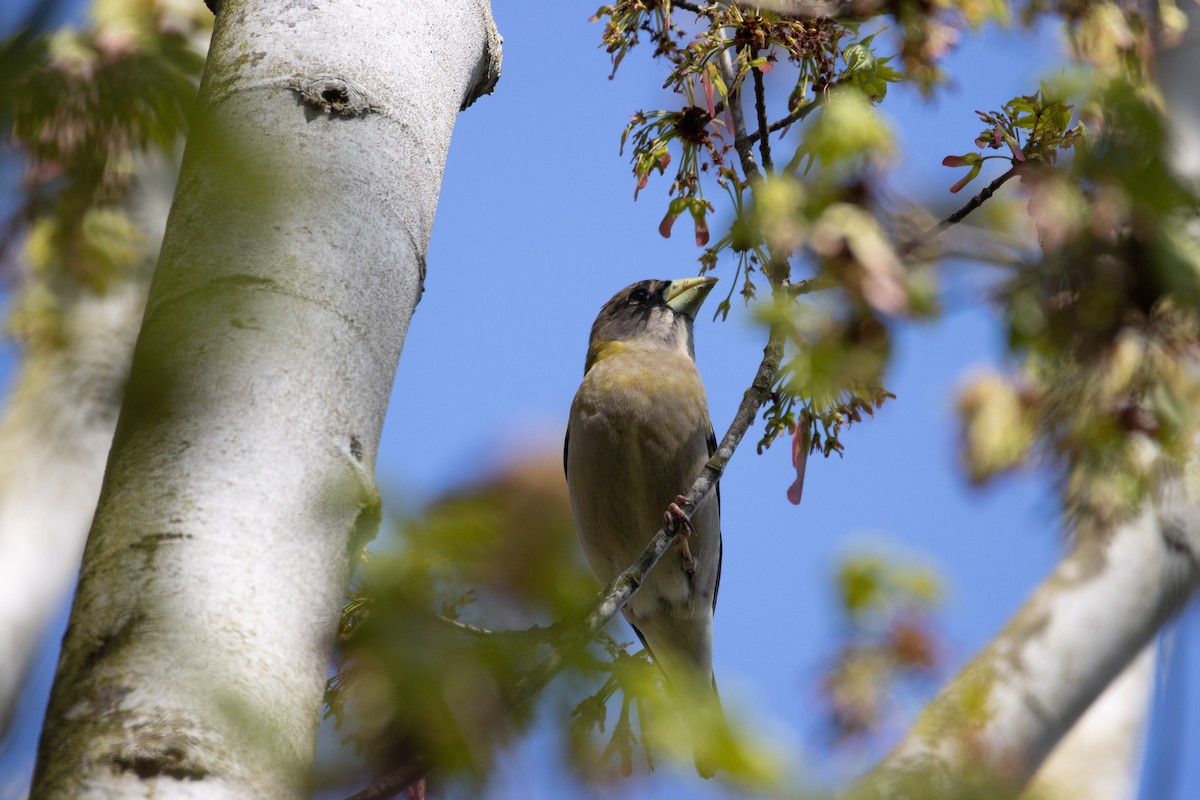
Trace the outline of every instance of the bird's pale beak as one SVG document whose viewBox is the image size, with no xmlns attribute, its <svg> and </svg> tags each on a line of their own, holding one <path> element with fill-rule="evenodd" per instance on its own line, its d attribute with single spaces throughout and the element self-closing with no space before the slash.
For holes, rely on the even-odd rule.
<svg viewBox="0 0 1200 800">
<path fill-rule="evenodd" d="M 712 288 L 717 283 L 717 278 L 709 277 L 695 277 L 675 280 L 670 283 L 665 292 L 665 301 L 667 306 L 676 312 L 684 314 L 694 319 L 697 312 Z"/>
</svg>

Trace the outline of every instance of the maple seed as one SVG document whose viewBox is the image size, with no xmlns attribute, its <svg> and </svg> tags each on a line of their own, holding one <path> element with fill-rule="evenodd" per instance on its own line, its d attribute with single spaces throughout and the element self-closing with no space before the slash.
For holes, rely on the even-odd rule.
<svg viewBox="0 0 1200 800">
<path fill-rule="evenodd" d="M 668 213 L 660 223 L 659 230 L 660 235 L 665 238 L 670 238 L 673 225 L 679 215 L 678 213 Z"/>
</svg>

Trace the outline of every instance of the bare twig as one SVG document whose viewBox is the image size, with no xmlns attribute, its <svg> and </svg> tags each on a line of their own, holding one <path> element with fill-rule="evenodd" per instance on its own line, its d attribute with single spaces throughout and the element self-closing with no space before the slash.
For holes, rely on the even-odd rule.
<svg viewBox="0 0 1200 800">
<path fill-rule="evenodd" d="M 805 105 L 783 118 L 766 127 L 767 135 L 803 120 L 823 102 L 819 94 L 813 101 Z M 746 136 L 747 140 L 751 144 L 763 137 L 763 129 L 761 127 L 753 133 Z"/>
<path fill-rule="evenodd" d="M 850 0 L 749 0 L 742 4 L 750 7 L 772 11 L 789 18 L 806 19 L 841 17 L 848 13 L 855 18 L 862 19 L 871 16 L 881 4 L 875 0 L 855 3 Z"/>
<path fill-rule="evenodd" d="M 763 177 L 758 165 L 754 158 L 752 139 L 748 136 L 738 90 L 734 90 L 736 75 L 728 47 L 721 52 L 720 64 L 724 79 L 730 90 L 728 94 L 728 107 L 734 131 L 734 147 L 738 154 L 741 167 L 752 193 L 756 194 Z M 766 265 L 764 271 L 775 292 L 780 292 L 787 283 L 790 275 L 790 266 L 786 254 L 777 252 L 772 248 L 770 252 L 770 259 Z M 728 34 L 722 29 L 719 33 L 722 39 L 729 41 Z M 765 113 L 762 117 L 762 124 L 765 124 Z"/>
<path fill-rule="evenodd" d="M 432 619 L 441 624 L 457 631 L 471 636 L 477 638 L 488 638 L 497 635 L 498 632 L 461 622 L 441 614 L 431 614 Z"/>
<path fill-rule="evenodd" d="M 959 222 L 993 196 L 995 192 L 1005 183 L 1019 173 L 1019 165 L 1015 165 L 993 181 L 976 195 L 962 207 L 918 236 L 901 245 L 897 249 L 898 254 L 906 256 L 938 236 L 950 227 Z"/>
<path fill-rule="evenodd" d="M 817 276 L 793 283 L 789 282 L 783 283 L 780 288 L 781 293 L 793 298 L 831 288 L 837 283 L 828 276 Z"/>
<path fill-rule="evenodd" d="M 476 638 L 491 638 L 528 639 L 540 642 L 549 642 L 558 637 L 560 625 L 543 626 L 535 625 L 525 629 L 515 630 L 492 630 L 468 624 L 448 617 L 442 614 L 431 614 L 433 620 L 460 633 Z"/>
<path fill-rule="evenodd" d="M 744 7 L 772 11 L 786 17 L 804 19 L 827 18 L 841 16 L 852 9 L 850 0 L 748 0 L 738 4 Z M 673 0 L 671 6 L 705 16 L 710 16 L 709 8 L 686 0 Z M 872 4 L 865 9 L 854 8 L 856 18 L 864 18 L 872 14 L 876 3 L 872 0 Z"/>
<path fill-rule="evenodd" d="M 756 109 L 758 125 L 758 131 L 768 131 L 766 112 L 764 82 L 762 74 L 757 68 L 751 68 L 754 80 Z M 758 136 L 763 170 L 769 175 L 774 173 L 768 135 Z"/>
</svg>

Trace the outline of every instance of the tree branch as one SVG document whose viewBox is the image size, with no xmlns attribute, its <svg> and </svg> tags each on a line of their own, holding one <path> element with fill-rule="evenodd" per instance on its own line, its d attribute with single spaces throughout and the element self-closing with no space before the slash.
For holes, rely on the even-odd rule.
<svg viewBox="0 0 1200 800">
<path fill-rule="evenodd" d="M 849 11 L 854 19 L 864 19 L 873 15 L 881 3 L 876 0 L 856 1 L 852 0 L 749 0 L 738 4 L 753 8 L 769 10 L 789 18 L 806 19 L 832 18 L 846 16 Z"/>
<path fill-rule="evenodd" d="M 677 535 L 665 524 L 656 533 L 636 561 L 609 584 L 597 598 L 597 603 L 582 626 L 570 632 L 552 654 L 517 683 L 508 698 L 515 705 L 522 704 L 539 692 L 562 667 L 567 653 L 592 641 L 619 612 L 640 587 L 646 576 L 675 541 Z M 777 330 L 771 333 L 755 376 L 716 451 L 685 495 L 686 501 L 680 504 L 688 513 L 693 513 L 713 492 L 727 465 L 763 404 L 767 401 L 782 359 L 784 336 Z M 761 177 L 746 135 L 745 124 L 736 90 L 731 89 L 727 105 L 733 121 L 736 139 L 743 143 L 738 149 L 744 173 L 757 182 Z M 727 85 L 732 88 L 734 72 L 727 48 L 722 53 L 722 68 Z M 782 283 L 772 282 L 776 292 L 784 292 Z M 765 126 L 765 112 L 759 112 Z"/>
<path fill-rule="evenodd" d="M 351 796 L 346 800 L 386 800 L 395 796 L 427 775 L 433 767 L 431 760 L 427 755 L 417 753 L 401 766 L 376 781 L 362 791 Z"/>
<path fill-rule="evenodd" d="M 474 638 L 526 638 L 532 641 L 547 643 L 557 636 L 560 624 L 548 626 L 534 625 L 526 629 L 514 630 L 494 630 L 468 624 L 441 614 L 427 612 L 428 616 L 437 623 L 455 631 Z M 413 605 L 419 610 L 425 610 Z"/>
<path fill-rule="evenodd" d="M 710 12 L 708 8 L 704 7 L 686 0 L 673 0 L 670 4 L 674 7 L 689 11 L 699 16 L 710 16 Z"/>
<path fill-rule="evenodd" d="M 831 288 L 836 285 L 836 281 L 827 276 L 818 276 L 793 283 L 788 281 L 781 285 L 780 291 L 787 296 L 794 298 Z"/>
<path fill-rule="evenodd" d="M 786 17 L 802 19 L 813 19 L 839 17 L 851 10 L 852 0 L 749 0 L 737 4 L 747 8 L 772 11 Z M 686 0 L 672 0 L 671 5 L 694 13 L 701 16 L 711 16 L 708 8 Z M 874 0 L 870 0 L 870 5 L 862 9 L 855 9 L 855 18 L 862 19 L 872 15 L 878 3 Z"/>
<path fill-rule="evenodd" d="M 536 696 L 564 667 L 568 657 L 595 639 L 636 593 L 651 570 L 676 541 L 676 533 L 665 524 L 654 535 L 636 561 L 619 575 L 598 595 L 594 606 L 581 625 L 569 628 L 547 657 L 522 677 L 507 694 L 507 707 L 514 710 Z M 690 514 L 709 498 L 733 455 L 761 408 L 768 399 L 783 357 L 784 335 L 778 330 L 772 330 L 755 376 L 717 449 L 686 494 L 681 507 Z M 735 144 L 743 171 L 752 188 L 761 182 L 762 175 L 754 159 L 752 142 L 760 136 L 747 136 L 731 58 L 727 47 L 721 54 L 721 67 L 729 90 L 727 105 L 734 126 Z M 379 800 L 391 797 L 425 775 L 434 766 L 426 759 L 413 758 L 348 800 Z M 788 267 L 787 258 L 772 251 L 768 276 L 777 297 L 795 297 L 831 284 L 827 279 L 815 278 L 795 284 L 787 283 Z M 775 130 L 766 126 L 765 103 L 759 93 L 759 130 Z M 676 7 L 702 14 L 704 10 L 690 3 L 675 2 Z M 762 150 L 769 165 L 769 147 L 764 136 Z M 756 83 L 756 92 L 761 92 L 760 77 Z"/>
<path fill-rule="evenodd" d="M 757 187 L 761 183 L 763 175 L 754 159 L 752 144 L 753 139 L 748 136 L 740 100 L 740 91 L 734 88 L 736 84 L 736 76 L 728 46 L 721 51 L 720 66 L 726 84 L 729 88 L 727 104 L 734 130 L 734 145 L 744 174 L 753 194 L 757 194 Z M 790 278 L 790 265 L 786 255 L 771 248 L 769 253 L 770 259 L 764 267 L 764 271 L 775 293 L 780 297 Z M 722 39 L 729 42 L 728 34 L 723 29 L 718 32 Z M 760 116 L 760 125 L 765 125 L 765 111 Z M 766 138 L 765 134 L 762 138 L 765 144 Z"/>
</svg>

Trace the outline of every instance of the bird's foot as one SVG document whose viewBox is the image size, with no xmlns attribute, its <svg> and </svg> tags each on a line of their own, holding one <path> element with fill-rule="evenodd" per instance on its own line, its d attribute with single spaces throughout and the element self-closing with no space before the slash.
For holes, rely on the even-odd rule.
<svg viewBox="0 0 1200 800">
<path fill-rule="evenodd" d="M 694 532 L 689 515 L 681 508 L 681 504 L 688 502 L 686 497 L 679 495 L 674 502 L 670 503 L 667 510 L 664 514 L 664 520 L 669 527 L 676 532 L 679 541 L 684 571 L 690 574 L 695 571 L 695 560 L 690 550 L 688 539 Z"/>
</svg>

